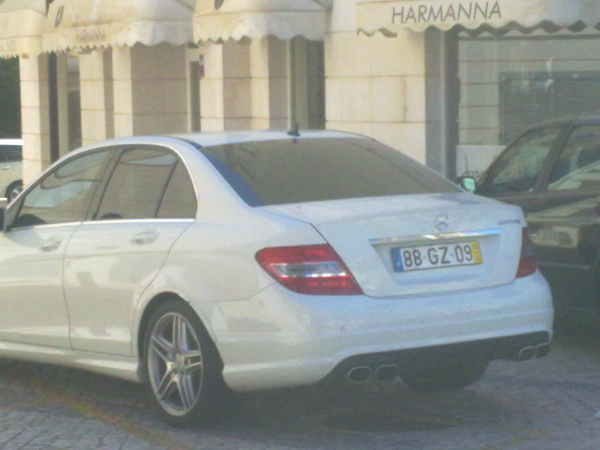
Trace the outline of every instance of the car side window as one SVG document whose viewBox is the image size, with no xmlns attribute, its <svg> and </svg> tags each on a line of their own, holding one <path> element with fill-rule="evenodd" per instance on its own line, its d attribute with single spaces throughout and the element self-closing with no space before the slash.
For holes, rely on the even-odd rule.
<svg viewBox="0 0 600 450">
<path fill-rule="evenodd" d="M 162 218 L 194 218 L 196 213 L 197 204 L 196 200 L 196 196 L 193 185 L 186 168 L 180 160 L 176 166 L 169 181 L 159 208 L 157 217 Z"/>
<path fill-rule="evenodd" d="M 159 212 L 167 186 L 177 168 L 178 158 L 174 153 L 165 148 L 134 148 L 124 150 L 112 173 L 95 217 L 99 220 L 132 219 L 139 219 L 156 218 Z"/>
<path fill-rule="evenodd" d="M 8 162 L 15 162 L 22 161 L 22 147 L 18 145 L 12 145 L 10 146 L 6 146 L 4 149 L 4 156 Z"/>
<path fill-rule="evenodd" d="M 101 151 L 74 158 L 56 168 L 46 176 L 30 191 L 25 195 L 18 214 L 13 224 L 13 228 L 46 224 L 52 224 L 83 221 L 87 214 L 91 199 L 100 181 L 102 170 L 110 154 L 110 150 Z"/>
<path fill-rule="evenodd" d="M 549 181 L 548 190 L 562 190 L 583 189 L 593 187 L 600 187 L 600 124 L 584 125 L 576 127 L 570 135 L 551 173 Z"/>
<path fill-rule="evenodd" d="M 538 180 L 545 162 L 557 140 L 562 128 L 557 126 L 529 131 L 514 143 L 494 164 L 487 175 L 484 187 L 485 193 L 496 193 L 527 192 L 533 189 Z"/>
</svg>

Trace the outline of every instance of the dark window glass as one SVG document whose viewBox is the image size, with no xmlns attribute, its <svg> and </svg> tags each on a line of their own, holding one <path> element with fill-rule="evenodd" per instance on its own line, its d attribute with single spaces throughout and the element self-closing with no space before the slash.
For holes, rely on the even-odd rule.
<svg viewBox="0 0 600 450">
<path fill-rule="evenodd" d="M 100 220 L 113 219 L 140 219 L 156 217 L 163 194 L 177 163 L 177 158 L 173 153 L 165 149 L 152 148 L 129 149 L 123 153 L 114 169 L 103 197 L 96 218 Z"/>
<path fill-rule="evenodd" d="M 18 145 L 6 145 L 4 146 L 0 146 L 0 162 L 13 162 L 22 161 L 22 147 Z"/>
<path fill-rule="evenodd" d="M 107 150 L 78 157 L 58 167 L 49 174 L 25 196 L 18 216 L 15 222 L 15 227 L 83 221 L 87 213 L 91 198 L 100 180 L 103 166 L 111 152 Z"/>
<path fill-rule="evenodd" d="M 586 125 L 576 127 L 571 134 L 556 163 L 551 174 L 550 179 L 549 190 L 560 190 L 583 189 L 593 187 L 600 187 L 600 125 Z"/>
<path fill-rule="evenodd" d="M 20 146 L 9 146 L 9 147 L 5 152 L 5 154 L 8 160 L 9 161 L 13 162 L 22 161 L 22 147 Z"/>
<path fill-rule="evenodd" d="M 184 165 L 180 162 L 178 162 L 169 181 L 158 211 L 158 218 L 194 218 L 196 211 L 196 195 L 188 173 Z"/>
<path fill-rule="evenodd" d="M 401 153 L 375 141 L 359 138 L 308 138 L 304 139 L 253 142 L 201 148 L 203 153 L 242 198 L 251 206 L 297 203 L 341 199 L 431 193 L 461 192 L 456 186 Z"/>
<path fill-rule="evenodd" d="M 551 127 L 529 131 L 518 140 L 504 153 L 500 157 L 489 170 L 481 193 L 487 193 L 529 192 L 536 184 L 546 160 L 556 142 L 562 127 Z"/>
</svg>

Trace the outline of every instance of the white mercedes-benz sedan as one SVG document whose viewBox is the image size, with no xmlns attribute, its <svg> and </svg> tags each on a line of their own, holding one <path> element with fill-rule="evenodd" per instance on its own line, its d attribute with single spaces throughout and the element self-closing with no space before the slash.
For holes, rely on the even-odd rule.
<svg viewBox="0 0 600 450">
<path fill-rule="evenodd" d="M 0 263 L 0 356 L 86 369 L 147 384 L 158 409 L 170 423 L 181 426 L 213 423 L 230 415 L 240 403 L 240 393 L 338 380 L 353 383 L 401 379 L 416 390 L 433 391 L 463 388 L 479 380 L 492 359 L 524 360 L 546 355 L 550 349 L 553 314 L 551 293 L 533 260 L 524 217 L 519 208 L 469 194 L 408 157 L 370 138 L 325 130 L 295 133 L 268 131 L 125 138 L 90 145 L 59 160 L 1 211 Z"/>
</svg>

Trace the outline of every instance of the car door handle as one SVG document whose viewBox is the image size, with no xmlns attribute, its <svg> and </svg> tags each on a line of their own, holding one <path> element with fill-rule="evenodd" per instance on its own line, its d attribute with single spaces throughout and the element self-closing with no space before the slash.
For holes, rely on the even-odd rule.
<svg viewBox="0 0 600 450">
<path fill-rule="evenodd" d="M 131 243 L 137 245 L 146 245 L 152 243 L 158 239 L 159 235 L 158 231 L 153 230 L 145 231 L 135 235 L 131 240 Z"/>
<path fill-rule="evenodd" d="M 2 170 L 6 171 L 11 169 L 11 166 L 2 166 L 1 169 Z"/>
<path fill-rule="evenodd" d="M 43 244 L 40 248 L 41 251 L 45 252 L 49 252 L 57 250 L 60 246 L 62 242 L 62 238 L 52 238 L 54 239 L 50 239 Z"/>
</svg>

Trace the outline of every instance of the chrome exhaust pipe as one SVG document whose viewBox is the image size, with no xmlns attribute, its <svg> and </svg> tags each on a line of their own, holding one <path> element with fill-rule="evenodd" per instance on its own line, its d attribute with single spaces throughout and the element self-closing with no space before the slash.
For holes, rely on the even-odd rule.
<svg viewBox="0 0 600 450">
<path fill-rule="evenodd" d="M 355 383 L 363 383 L 369 381 L 371 378 L 373 373 L 372 369 L 368 366 L 358 366 L 349 370 L 347 374 L 347 378 L 350 382 Z"/>
<path fill-rule="evenodd" d="M 375 380 L 380 381 L 385 381 L 392 380 L 398 377 L 399 371 L 398 366 L 391 364 L 387 365 L 383 365 L 378 367 L 375 372 L 374 375 Z"/>
<path fill-rule="evenodd" d="M 525 347 L 520 350 L 518 354 L 518 361 L 523 361 L 530 360 L 535 358 L 537 354 L 537 350 L 536 347 L 530 346 L 529 347 Z"/>
</svg>

